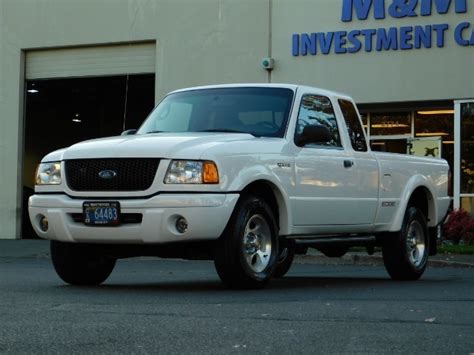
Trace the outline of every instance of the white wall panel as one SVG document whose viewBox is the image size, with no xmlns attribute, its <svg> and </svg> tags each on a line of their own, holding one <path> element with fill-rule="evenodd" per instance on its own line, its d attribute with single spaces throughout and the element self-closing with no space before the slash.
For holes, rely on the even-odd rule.
<svg viewBox="0 0 474 355">
<path fill-rule="evenodd" d="M 148 43 L 144 44 L 138 44 L 90 47 L 63 49 L 28 51 L 26 54 L 26 79 L 39 79 L 72 77 L 118 75 L 125 74 L 154 73 L 156 64 L 155 56 L 156 48 L 154 43 Z"/>
</svg>

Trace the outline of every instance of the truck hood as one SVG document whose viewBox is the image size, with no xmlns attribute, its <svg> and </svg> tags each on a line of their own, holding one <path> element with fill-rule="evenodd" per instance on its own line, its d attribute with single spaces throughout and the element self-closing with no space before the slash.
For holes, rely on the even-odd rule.
<svg viewBox="0 0 474 355">
<path fill-rule="evenodd" d="M 180 159 L 200 159 L 203 152 L 218 145 L 225 143 L 235 143 L 239 145 L 247 145 L 249 140 L 250 141 L 259 139 L 249 134 L 241 133 L 159 133 L 152 134 L 125 136 L 114 137 L 85 141 L 71 146 L 71 147 L 54 152 L 46 156 L 42 161 L 51 161 L 75 159 L 129 157 L 159 158 Z"/>
</svg>

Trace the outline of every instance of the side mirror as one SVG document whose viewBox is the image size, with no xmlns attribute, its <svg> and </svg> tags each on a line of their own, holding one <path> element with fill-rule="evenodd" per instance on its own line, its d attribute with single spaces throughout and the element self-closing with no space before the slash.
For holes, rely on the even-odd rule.
<svg viewBox="0 0 474 355">
<path fill-rule="evenodd" d="M 303 133 L 299 136 L 295 142 L 299 146 L 303 146 L 307 144 L 322 144 L 329 143 L 332 139 L 330 131 L 326 126 L 322 125 L 308 125 L 304 127 Z"/>
<path fill-rule="evenodd" d="M 130 130 L 126 130 L 121 133 L 121 136 L 133 135 L 136 134 L 137 130 L 138 129 L 128 129 Z"/>
</svg>

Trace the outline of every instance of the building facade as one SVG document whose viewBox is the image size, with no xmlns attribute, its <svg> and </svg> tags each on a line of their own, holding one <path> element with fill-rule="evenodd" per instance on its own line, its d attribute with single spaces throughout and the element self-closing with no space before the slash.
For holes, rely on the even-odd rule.
<svg viewBox="0 0 474 355">
<path fill-rule="evenodd" d="M 453 174 L 453 203 L 474 213 L 474 0 L 151 0 L 50 0 L 34 1 L 2 0 L 0 8 L 0 238 L 14 239 L 28 234 L 25 219 L 26 199 L 33 186 L 34 167 L 45 152 L 88 138 L 117 134 L 124 129 L 139 125 L 153 105 L 167 92 L 183 87 L 221 83 L 253 82 L 292 83 L 321 87 L 351 94 L 358 104 L 374 150 L 442 157 L 449 161 Z M 266 68 L 274 60 L 273 70 Z"/>
</svg>

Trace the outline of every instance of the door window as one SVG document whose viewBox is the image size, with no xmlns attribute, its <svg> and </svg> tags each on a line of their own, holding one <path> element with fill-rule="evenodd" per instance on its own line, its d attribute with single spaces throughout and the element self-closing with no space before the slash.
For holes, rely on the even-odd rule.
<svg viewBox="0 0 474 355">
<path fill-rule="evenodd" d="M 328 128 L 331 134 L 331 140 L 323 145 L 319 144 L 308 144 L 307 147 L 315 146 L 318 147 L 333 147 L 337 148 L 342 147 L 336 119 L 332 104 L 329 98 L 322 96 L 309 94 L 302 97 L 295 134 L 296 141 L 303 132 L 304 128 L 308 125 L 322 125 Z"/>
</svg>

